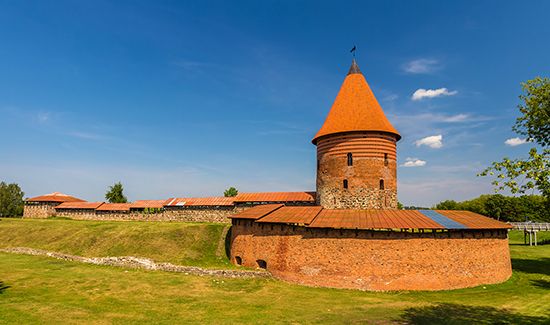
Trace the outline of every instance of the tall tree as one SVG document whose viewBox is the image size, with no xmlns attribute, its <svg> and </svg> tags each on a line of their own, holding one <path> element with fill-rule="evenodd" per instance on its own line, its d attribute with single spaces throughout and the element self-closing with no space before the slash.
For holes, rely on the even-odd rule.
<svg viewBox="0 0 550 325">
<path fill-rule="evenodd" d="M 237 195 L 238 194 L 238 190 L 235 187 L 231 187 L 224 191 L 224 196 L 227 197 L 233 197 Z"/>
<path fill-rule="evenodd" d="M 109 187 L 109 189 L 105 195 L 106 200 L 111 203 L 126 203 L 127 199 L 123 193 L 123 185 L 119 182 L 114 184 L 114 185 Z"/>
<path fill-rule="evenodd" d="M 510 159 L 506 156 L 501 162 L 493 162 L 491 166 L 482 171 L 478 176 L 495 176 L 496 178 L 492 183 L 497 191 L 508 189 L 513 193 L 525 193 L 530 190 L 538 190 L 550 203 L 550 147 L 550 93 L 550 79 L 538 77 L 521 84 L 524 92 L 520 97 L 523 102 L 518 107 L 522 115 L 517 118 L 513 130 L 519 134 L 525 136 L 527 140 L 541 146 L 540 151 L 537 147 L 530 148 L 528 158 Z"/>
<path fill-rule="evenodd" d="M 8 184 L 4 182 L 0 182 L 0 217 L 13 217 L 22 216 L 23 212 L 24 205 L 23 196 L 24 198 L 24 193 L 21 189 L 18 184 L 12 183 L 13 184 Z"/>
</svg>

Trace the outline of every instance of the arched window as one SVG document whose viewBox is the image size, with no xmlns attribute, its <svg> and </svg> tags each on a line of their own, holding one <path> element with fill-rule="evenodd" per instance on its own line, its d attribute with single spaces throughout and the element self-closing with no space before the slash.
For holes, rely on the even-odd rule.
<svg viewBox="0 0 550 325">
<path fill-rule="evenodd" d="M 348 189 L 348 181 L 349 180 L 345 179 L 343 181 L 343 187 L 344 189 Z"/>
<path fill-rule="evenodd" d="M 235 261 L 237 265 L 242 265 L 242 258 L 239 256 L 235 256 Z"/>
<path fill-rule="evenodd" d="M 380 190 L 384 190 L 384 181 L 382 178 L 380 181 Z"/>
<path fill-rule="evenodd" d="M 267 269 L 267 262 L 264 260 L 259 259 L 255 262 L 257 262 L 258 267 L 263 269 Z"/>
<path fill-rule="evenodd" d="M 352 166 L 353 164 L 353 158 L 352 153 L 347 153 L 347 164 L 348 166 Z"/>
</svg>

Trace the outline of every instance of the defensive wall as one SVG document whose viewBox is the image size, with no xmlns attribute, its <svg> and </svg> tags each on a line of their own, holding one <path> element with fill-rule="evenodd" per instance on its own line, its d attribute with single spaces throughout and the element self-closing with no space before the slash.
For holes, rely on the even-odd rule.
<svg viewBox="0 0 550 325">
<path fill-rule="evenodd" d="M 227 216 L 243 211 L 250 206 L 236 206 L 234 207 L 216 207 L 194 208 L 164 208 L 159 211 L 152 212 L 138 211 L 99 211 L 88 209 L 56 209 L 54 216 L 63 217 L 78 220 L 93 220 L 116 221 L 168 221 L 191 222 L 205 222 L 226 223 L 230 222 Z"/>
<path fill-rule="evenodd" d="M 265 268 L 278 278 L 291 282 L 305 285 L 378 291 L 393 290 L 440 290 L 455 289 L 503 282 L 511 276 L 511 264 L 506 229 L 488 230 L 455 230 L 414 232 L 311 228 L 282 224 L 265 224 L 243 219 L 234 219 L 231 234 L 231 259 L 233 263 L 253 268 L 260 267 Z"/>
<path fill-rule="evenodd" d="M 310 206 L 315 204 L 315 192 L 276 192 L 242 193 L 234 197 L 173 198 L 162 200 L 139 200 L 132 203 L 117 203 L 89 202 L 64 194 L 56 192 L 26 200 L 24 208 L 24 218 L 38 218 L 61 217 L 80 220 L 139 221 L 169 221 L 230 223 L 228 217 L 258 205 L 273 203 L 283 203 L 290 206 L 297 205 Z"/>
</svg>

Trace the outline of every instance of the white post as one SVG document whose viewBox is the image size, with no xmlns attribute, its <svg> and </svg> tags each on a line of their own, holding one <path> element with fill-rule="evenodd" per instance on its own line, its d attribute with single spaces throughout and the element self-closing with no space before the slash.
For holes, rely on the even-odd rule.
<svg viewBox="0 0 550 325">
<path fill-rule="evenodd" d="M 535 243 L 534 243 L 536 247 L 537 245 L 537 233 L 535 230 L 534 235 L 534 239 Z"/>
</svg>

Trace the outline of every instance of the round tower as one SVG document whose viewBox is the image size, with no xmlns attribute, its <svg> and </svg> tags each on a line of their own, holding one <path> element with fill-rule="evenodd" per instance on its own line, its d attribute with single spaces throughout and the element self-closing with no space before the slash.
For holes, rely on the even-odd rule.
<svg viewBox="0 0 550 325">
<path fill-rule="evenodd" d="M 389 122 L 354 59 L 351 66 L 331 109 L 323 125 L 312 141 L 317 147 L 317 203 L 327 209 L 397 209 L 397 174 L 396 143 L 401 137 L 395 128 Z"/>
</svg>

